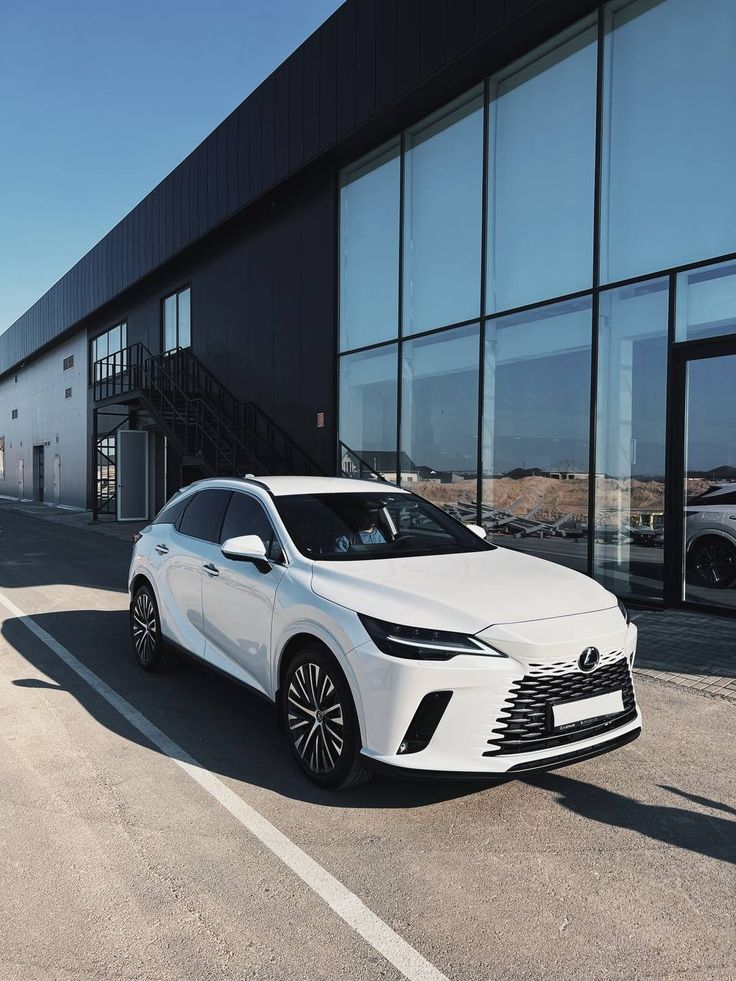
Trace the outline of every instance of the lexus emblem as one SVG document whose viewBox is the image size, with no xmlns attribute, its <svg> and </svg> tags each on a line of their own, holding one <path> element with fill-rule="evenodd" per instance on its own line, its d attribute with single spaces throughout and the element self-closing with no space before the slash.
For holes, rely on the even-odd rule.
<svg viewBox="0 0 736 981">
<path fill-rule="evenodd" d="M 586 673 L 591 672 L 597 667 L 600 661 L 600 654 L 597 648 L 593 647 L 587 647 L 582 652 L 578 660 L 578 665 L 581 671 Z"/>
</svg>

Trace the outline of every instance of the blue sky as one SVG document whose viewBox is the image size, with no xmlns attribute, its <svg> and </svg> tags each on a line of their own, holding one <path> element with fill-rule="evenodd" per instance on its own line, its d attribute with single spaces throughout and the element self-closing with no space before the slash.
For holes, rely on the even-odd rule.
<svg viewBox="0 0 736 981">
<path fill-rule="evenodd" d="M 126 0 L 123 4 L 104 0 L 36 0 L 4 3 L 0 23 L 0 332 L 4 331 L 182 159 L 292 51 L 341 4 L 338 0 Z"/>
</svg>

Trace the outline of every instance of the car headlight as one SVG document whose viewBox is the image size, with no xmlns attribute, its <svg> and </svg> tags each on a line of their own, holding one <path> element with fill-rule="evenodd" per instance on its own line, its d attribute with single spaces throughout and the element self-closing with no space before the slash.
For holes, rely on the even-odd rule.
<svg viewBox="0 0 736 981">
<path fill-rule="evenodd" d="M 618 607 L 621 613 L 624 618 L 627 625 L 630 623 L 630 617 L 627 608 L 623 602 L 618 598 Z"/>
<path fill-rule="evenodd" d="M 471 635 L 446 631 L 439 631 L 396 624 L 376 619 L 362 614 L 357 614 L 372 640 L 381 651 L 395 657 L 414 659 L 440 661 L 448 660 L 457 655 L 466 654 L 495 657 L 507 657 L 503 654 Z"/>
</svg>

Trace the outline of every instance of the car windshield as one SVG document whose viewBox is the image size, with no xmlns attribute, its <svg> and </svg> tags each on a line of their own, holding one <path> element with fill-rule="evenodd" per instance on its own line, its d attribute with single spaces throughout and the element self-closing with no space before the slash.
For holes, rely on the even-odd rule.
<svg viewBox="0 0 736 981">
<path fill-rule="evenodd" d="M 490 550 L 494 547 L 440 509 L 419 497 L 410 494 L 361 492 L 282 496 L 275 499 L 278 511 L 295 545 L 303 555 L 316 560 L 343 561 L 460 553 Z"/>
</svg>

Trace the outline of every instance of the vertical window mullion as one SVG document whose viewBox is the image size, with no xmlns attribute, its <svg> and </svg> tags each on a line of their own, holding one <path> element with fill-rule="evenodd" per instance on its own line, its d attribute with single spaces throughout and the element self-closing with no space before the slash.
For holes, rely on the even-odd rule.
<svg viewBox="0 0 736 981">
<path fill-rule="evenodd" d="M 399 197 L 398 290 L 398 318 L 397 369 L 397 393 L 396 442 L 396 483 L 401 487 L 401 454 L 402 420 L 403 376 L 403 338 L 404 254 L 405 181 L 406 136 L 405 131 L 401 131 L 400 140 Z"/>
<path fill-rule="evenodd" d="M 487 77 L 484 81 L 483 127 L 481 204 L 482 212 L 481 218 L 480 309 L 481 317 L 479 329 L 478 419 L 477 426 L 476 522 L 482 526 L 483 486 L 482 475 L 483 467 L 484 400 L 485 394 L 485 357 L 486 307 L 488 248 L 489 165 L 490 161 L 489 147 L 490 83 Z"/>
<path fill-rule="evenodd" d="M 590 389 L 588 508 L 587 572 L 592 577 L 594 566 L 596 503 L 596 461 L 599 337 L 601 201 L 603 104 L 605 25 L 604 8 L 598 7 L 596 66 L 596 112 L 593 241 L 592 253 L 593 277 Z"/>
</svg>

